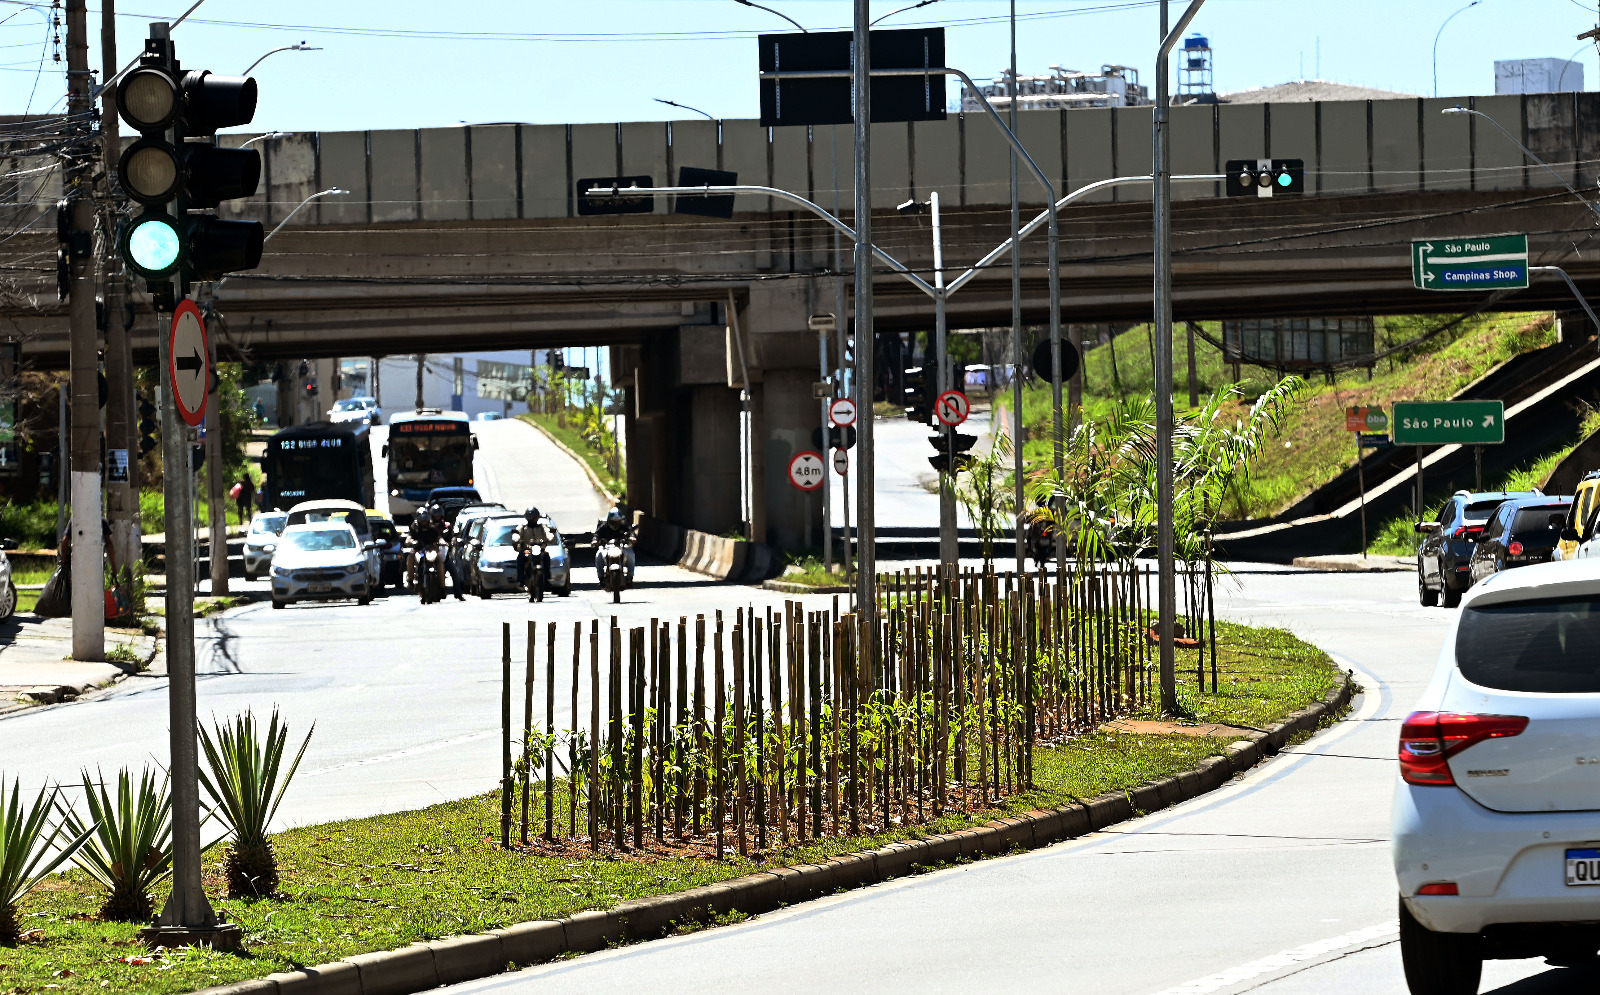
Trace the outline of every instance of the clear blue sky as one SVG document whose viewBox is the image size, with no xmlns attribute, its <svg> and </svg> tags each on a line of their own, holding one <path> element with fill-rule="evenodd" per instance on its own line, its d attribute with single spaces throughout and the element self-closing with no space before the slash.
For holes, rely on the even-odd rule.
<svg viewBox="0 0 1600 995">
<path fill-rule="evenodd" d="M 757 105 L 755 34 L 787 27 L 772 15 L 725 0 L 474 0 L 453 4 L 387 0 L 209 0 L 173 35 L 187 67 L 237 73 L 269 48 L 304 40 L 324 51 L 280 53 L 256 70 L 262 97 L 254 128 L 294 131 L 439 126 L 465 121 L 588 122 L 685 116 L 650 99 L 670 98 L 724 117 L 755 117 Z M 1224 91 L 1313 77 L 1415 93 L 1431 93 L 1434 32 L 1465 0 L 1209 0 L 1195 23 L 1216 48 L 1216 85 Z M 1600 82 L 1595 49 L 1574 39 L 1598 20 L 1593 0 L 1484 0 L 1452 20 L 1439 46 L 1440 95 L 1490 93 L 1495 59 L 1579 56 L 1590 89 Z M 1023 71 L 1042 71 L 1052 63 L 1089 71 L 1108 61 L 1152 71 L 1159 8 L 1149 0 L 1019 0 L 1019 64 Z M 61 64 L 52 62 L 42 3 L 0 2 L 0 87 L 6 114 L 28 107 L 41 49 L 46 55 L 31 106 L 36 113 L 56 103 L 64 89 Z M 994 76 L 1008 61 L 1004 0 L 943 0 L 889 20 L 888 25 L 946 24 L 949 60 L 979 79 Z M 137 53 L 149 20 L 174 19 L 193 0 L 119 0 L 119 44 L 123 63 Z M 812 30 L 847 26 L 852 5 L 844 0 L 767 0 Z M 98 68 L 99 0 L 91 0 L 92 65 Z M 913 2 L 873 2 L 875 17 Z"/>
</svg>

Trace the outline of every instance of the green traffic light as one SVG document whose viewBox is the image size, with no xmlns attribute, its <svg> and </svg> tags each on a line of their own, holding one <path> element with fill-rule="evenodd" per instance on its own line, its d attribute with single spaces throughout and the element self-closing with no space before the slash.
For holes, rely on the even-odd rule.
<svg viewBox="0 0 1600 995">
<path fill-rule="evenodd" d="M 1279 186 L 1286 188 L 1290 187 L 1293 182 L 1293 176 L 1288 172 L 1284 172 L 1279 174 L 1277 182 Z"/>
<path fill-rule="evenodd" d="M 182 252 L 182 238 L 172 220 L 165 215 L 146 214 L 134 221 L 125 238 L 125 255 L 129 265 L 146 278 L 167 276 L 177 269 Z"/>
</svg>

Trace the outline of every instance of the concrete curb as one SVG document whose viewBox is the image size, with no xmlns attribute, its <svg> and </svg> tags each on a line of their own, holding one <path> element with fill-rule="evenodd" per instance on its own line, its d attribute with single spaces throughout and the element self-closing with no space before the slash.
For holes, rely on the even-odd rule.
<svg viewBox="0 0 1600 995">
<path fill-rule="evenodd" d="M 610 910 L 582 912 L 564 920 L 528 922 L 472 936 L 457 936 L 387 951 L 355 955 L 340 962 L 204 990 L 194 995 L 409 995 L 442 985 L 490 976 L 574 952 L 592 952 L 616 945 L 659 938 L 681 923 L 700 922 L 733 910 L 756 915 L 839 891 L 878 883 L 942 864 L 1052 845 L 1203 795 L 1282 749 L 1294 736 L 1310 731 L 1349 702 L 1355 690 L 1350 674 L 1342 674 L 1336 687 L 1319 700 L 1267 728 L 1228 745 L 1225 755 L 1208 758 L 1191 770 L 1121 792 L 1113 792 L 1052 810 L 1038 810 L 946 834 L 890 843 L 874 850 L 837 856 L 818 864 L 778 868 L 671 894 L 627 901 Z"/>
<path fill-rule="evenodd" d="M 588 462 L 557 438 L 548 430 L 536 421 L 519 417 L 515 420 L 524 422 L 539 431 L 548 440 L 576 462 L 583 471 L 596 491 L 602 494 L 608 503 L 615 504 L 618 499 L 600 480 Z"/>
<path fill-rule="evenodd" d="M 844 594 L 853 592 L 856 588 L 846 585 L 834 585 L 813 587 L 801 584 L 774 579 L 762 582 L 759 586 L 763 589 L 782 593 L 799 595 L 818 594 Z"/>
</svg>

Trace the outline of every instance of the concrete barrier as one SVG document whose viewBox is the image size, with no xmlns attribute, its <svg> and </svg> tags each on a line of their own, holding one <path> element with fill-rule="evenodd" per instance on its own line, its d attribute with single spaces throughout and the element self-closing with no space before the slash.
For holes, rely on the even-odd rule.
<svg viewBox="0 0 1600 995">
<path fill-rule="evenodd" d="M 671 562 L 683 568 L 720 580 L 748 583 L 757 583 L 777 574 L 781 569 L 781 559 L 773 548 L 765 544 L 718 536 L 686 528 L 639 513 L 635 517 L 638 533 L 638 549 L 653 557 Z"/>
</svg>

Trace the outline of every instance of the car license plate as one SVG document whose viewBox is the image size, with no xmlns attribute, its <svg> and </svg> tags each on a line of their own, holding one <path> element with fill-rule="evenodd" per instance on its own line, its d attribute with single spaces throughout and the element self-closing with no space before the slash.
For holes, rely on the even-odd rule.
<svg viewBox="0 0 1600 995">
<path fill-rule="evenodd" d="M 1600 886 L 1600 849 L 1569 849 L 1565 851 L 1566 861 L 1566 885 L 1571 886 Z"/>
<path fill-rule="evenodd" d="M 307 592 L 312 594 L 329 593 L 332 589 L 331 583 L 312 583 L 307 585 Z"/>
</svg>

